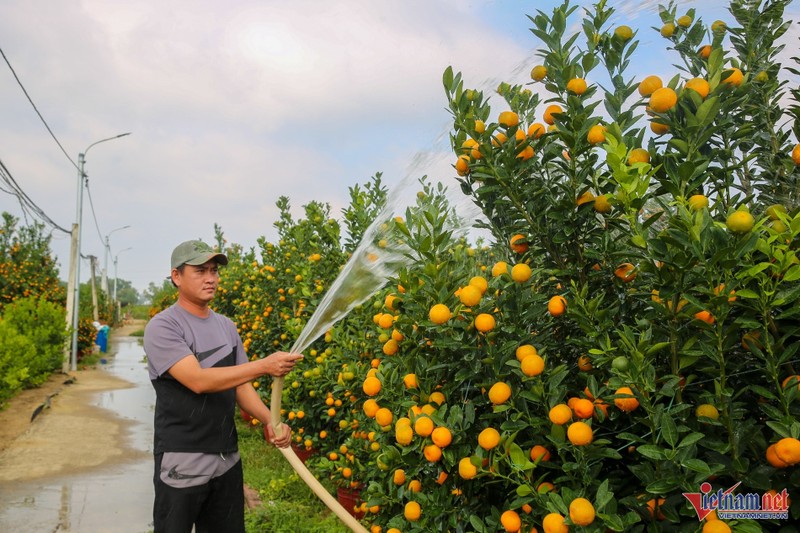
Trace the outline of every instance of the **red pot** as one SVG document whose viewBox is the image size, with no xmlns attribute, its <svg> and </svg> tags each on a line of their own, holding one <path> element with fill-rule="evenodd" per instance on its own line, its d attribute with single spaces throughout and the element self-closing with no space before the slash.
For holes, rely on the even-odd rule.
<svg viewBox="0 0 800 533">
<path fill-rule="evenodd" d="M 307 449 L 303 446 L 292 443 L 291 446 L 293 450 L 299 459 L 304 463 L 312 456 L 319 452 L 316 448 Z"/>
<path fill-rule="evenodd" d="M 291 443 L 291 447 L 294 452 L 299 459 L 304 463 L 312 456 L 319 452 L 317 448 L 306 449 L 304 446 L 293 443 Z M 272 442 L 269 435 L 267 426 L 264 426 L 263 430 L 263 434 L 266 442 L 270 443 Z"/>
<path fill-rule="evenodd" d="M 361 490 L 342 487 L 337 487 L 337 501 L 352 515 L 357 519 L 360 519 L 364 516 L 364 512 L 357 508 L 361 504 L 360 494 Z"/>
</svg>

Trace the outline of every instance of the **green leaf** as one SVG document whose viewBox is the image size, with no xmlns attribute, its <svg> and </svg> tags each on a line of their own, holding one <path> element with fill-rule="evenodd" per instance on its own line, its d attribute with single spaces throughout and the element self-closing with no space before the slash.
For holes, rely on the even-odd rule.
<svg viewBox="0 0 800 533">
<path fill-rule="evenodd" d="M 646 457 L 651 459 L 658 460 L 665 460 L 665 453 L 663 449 L 657 446 L 653 445 L 643 445 L 638 447 L 637 448 L 637 452 Z"/>
<path fill-rule="evenodd" d="M 604 525 L 609 529 L 613 531 L 626 531 L 626 526 L 618 515 L 606 515 L 598 513 L 597 517 L 601 519 Z"/>
<path fill-rule="evenodd" d="M 710 97 L 698 107 L 696 117 L 703 127 L 713 121 L 719 109 L 718 101 L 719 102 L 718 97 Z"/>
<path fill-rule="evenodd" d="M 552 22 L 554 33 L 558 35 L 562 35 L 565 29 L 566 25 L 566 16 L 564 12 L 560 10 L 555 10 L 553 15 Z"/>
<path fill-rule="evenodd" d="M 748 289 L 741 289 L 736 291 L 736 296 L 746 299 L 759 299 L 759 294 L 752 290 Z"/>
<path fill-rule="evenodd" d="M 737 277 L 741 278 L 746 277 L 753 277 L 762 272 L 768 268 L 769 268 L 773 265 L 768 262 L 764 262 L 757 264 L 748 269 L 743 273 L 739 274 Z"/>
<path fill-rule="evenodd" d="M 677 448 L 682 448 L 687 447 L 705 438 L 705 434 L 697 432 L 693 432 L 684 437 L 678 445 Z"/>
<path fill-rule="evenodd" d="M 600 457 L 618 460 L 622 458 L 622 456 L 615 449 L 607 447 L 603 447 L 595 450 L 590 454 L 592 459 L 600 458 Z M 603 443 L 599 441 L 595 441 L 598 445 Z"/>
<path fill-rule="evenodd" d="M 777 397 L 769 390 L 764 387 L 757 385 L 750 385 L 749 389 L 759 395 L 768 400 L 775 400 Z"/>
<path fill-rule="evenodd" d="M 800 279 L 800 265 L 794 265 L 787 271 L 783 278 L 783 282 L 791 282 Z"/>
<path fill-rule="evenodd" d="M 608 486 L 610 482 L 606 478 L 600 485 L 597 490 L 595 496 L 595 502 L 594 504 L 597 512 L 602 512 L 605 507 L 608 503 L 614 499 L 614 495 L 612 491 L 610 491 Z"/>
<path fill-rule="evenodd" d="M 443 74 L 443 83 L 445 88 L 449 90 L 452 86 L 453 80 L 453 71 L 452 66 L 448 66 L 445 70 Z"/>
<path fill-rule="evenodd" d="M 568 513 L 568 508 L 566 504 L 560 494 L 556 492 L 549 493 L 550 501 L 551 505 L 554 506 L 557 511 L 565 515 L 569 514 Z"/>
<path fill-rule="evenodd" d="M 485 532 L 486 530 L 485 526 L 483 522 L 479 516 L 472 514 L 474 515 L 470 515 L 470 523 L 473 529 L 477 532 Z"/>
<path fill-rule="evenodd" d="M 679 436 L 677 427 L 673 419 L 668 413 L 663 413 L 661 421 L 661 433 L 665 441 L 674 448 L 678 441 Z"/>
<path fill-rule="evenodd" d="M 768 426 L 780 436 L 780 437 L 785 438 L 793 437 L 792 433 L 790 428 L 784 424 L 772 421 L 767 421 L 766 424 Z"/>
<path fill-rule="evenodd" d="M 683 466 L 690 470 L 695 472 L 702 473 L 710 475 L 711 471 L 707 463 L 699 459 L 687 459 L 682 462 L 682 467 Z"/>
<path fill-rule="evenodd" d="M 685 156 L 689 150 L 688 145 L 685 141 L 674 138 L 669 141 L 669 144 L 675 147 L 680 154 Z"/>
<path fill-rule="evenodd" d="M 622 432 L 617 435 L 618 439 L 622 441 L 629 441 L 633 443 L 641 442 L 643 440 L 641 436 L 631 433 Z"/>
<path fill-rule="evenodd" d="M 680 487 L 679 483 L 674 480 L 668 479 L 659 479 L 647 485 L 646 491 L 653 494 L 667 494 Z"/>
<path fill-rule="evenodd" d="M 582 65 L 584 72 L 588 72 L 593 69 L 597 62 L 596 57 L 592 54 L 586 54 L 582 59 Z"/>
<path fill-rule="evenodd" d="M 650 356 L 671 345 L 671 342 L 659 342 L 661 343 L 656 343 L 650 346 L 645 352 L 645 356 Z"/>
<path fill-rule="evenodd" d="M 527 455 L 523 452 L 519 445 L 512 443 L 510 450 L 510 458 L 513 465 L 523 469 L 527 469 L 532 467 L 534 465 L 528 459 Z"/>
</svg>

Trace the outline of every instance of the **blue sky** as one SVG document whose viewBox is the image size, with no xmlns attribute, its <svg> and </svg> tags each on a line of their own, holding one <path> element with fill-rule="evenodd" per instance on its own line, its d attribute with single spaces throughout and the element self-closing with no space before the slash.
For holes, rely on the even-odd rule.
<svg viewBox="0 0 800 533">
<path fill-rule="evenodd" d="M 59 225 L 68 229 L 76 219 L 77 155 L 96 141 L 128 131 L 133 135 L 93 146 L 85 158 L 92 203 L 85 196 L 82 253 L 98 256 L 103 269 L 105 236 L 111 232 L 109 274 L 113 276 L 113 257 L 119 256 L 118 275 L 140 290 L 167 277 L 170 251 L 177 243 L 194 237 L 212 241 L 214 222 L 222 226 L 228 240 L 250 248 L 260 235 L 274 240 L 275 202 L 281 194 L 289 197 L 296 212 L 311 200 L 328 201 L 336 218 L 348 200 L 348 187 L 382 171 L 389 186 L 407 175 L 429 174 L 448 181 L 454 174 L 447 137 L 449 119 L 440 76 L 447 66 L 463 72 L 466 84 L 489 91 L 501 80 L 513 83 L 528 82 L 530 68 L 539 62 L 533 51 L 539 44 L 530 32 L 526 13 L 549 12 L 560 2 L 505 0 L 411 0 L 404 2 L 342 0 L 337 2 L 240 0 L 229 2 L 176 0 L 171 2 L 107 0 L 70 0 L 48 3 L 8 0 L 0 3 L 0 45 L 33 100 L 73 162 L 69 160 L 43 126 L 7 66 L 0 61 L 0 157 L 27 195 Z M 644 67 L 673 72 L 659 36 L 649 28 L 658 24 L 655 2 L 622 1 L 614 21 L 638 28 Z M 715 2 L 681 2 L 686 8 L 694 6 L 705 20 L 731 19 Z M 66 277 L 69 237 L 55 230 L 52 246 Z M 0 192 L 0 210 L 22 215 L 15 197 Z M 426 168 L 408 167 L 417 152 L 430 153 Z M 88 262 L 82 262 L 82 281 L 88 279 Z"/>
</svg>

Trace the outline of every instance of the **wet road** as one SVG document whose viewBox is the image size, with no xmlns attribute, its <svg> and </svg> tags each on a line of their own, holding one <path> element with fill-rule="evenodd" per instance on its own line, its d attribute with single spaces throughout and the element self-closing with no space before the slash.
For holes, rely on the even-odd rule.
<svg viewBox="0 0 800 533">
<path fill-rule="evenodd" d="M 108 363 L 103 367 L 110 373 L 133 384 L 131 388 L 113 390 L 97 393 L 94 397 L 94 405 L 110 411 L 116 416 L 130 421 L 123 437 L 127 447 L 140 452 L 133 454 L 137 458 L 98 467 L 83 473 L 60 477 L 50 476 L 34 481 L 0 485 L 0 531 L 25 532 L 143 533 L 152 530 L 151 508 L 153 495 L 152 478 L 152 425 L 155 394 L 149 380 L 140 339 L 133 337 L 111 338 Z"/>
</svg>

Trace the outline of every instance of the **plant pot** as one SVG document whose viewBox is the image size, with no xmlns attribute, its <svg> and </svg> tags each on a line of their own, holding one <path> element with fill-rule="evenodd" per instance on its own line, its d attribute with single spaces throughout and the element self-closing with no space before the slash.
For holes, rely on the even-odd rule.
<svg viewBox="0 0 800 533">
<path fill-rule="evenodd" d="M 304 463 L 312 456 L 319 452 L 316 448 L 307 449 L 303 446 L 292 443 L 291 446 L 293 450 L 302 463 Z"/>
<path fill-rule="evenodd" d="M 316 448 L 306 449 L 304 446 L 293 443 L 291 443 L 291 447 L 297 457 L 304 463 L 312 456 L 318 453 L 319 450 Z M 267 443 L 273 443 L 269 435 L 267 426 L 263 426 L 263 432 L 264 438 Z"/>
<path fill-rule="evenodd" d="M 361 519 L 364 515 L 363 511 L 357 509 L 361 502 L 360 495 L 361 489 L 357 488 L 353 489 L 344 487 L 337 487 L 337 500 L 355 519 Z"/>
</svg>

